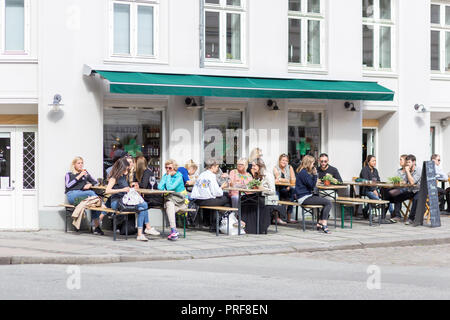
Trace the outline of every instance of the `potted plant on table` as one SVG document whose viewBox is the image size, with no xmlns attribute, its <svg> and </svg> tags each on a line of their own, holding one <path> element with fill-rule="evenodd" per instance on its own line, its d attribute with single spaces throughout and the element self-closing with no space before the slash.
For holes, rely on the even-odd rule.
<svg viewBox="0 0 450 320">
<path fill-rule="evenodd" d="M 325 186 L 330 186 L 331 184 L 335 185 L 339 184 L 339 181 L 330 174 L 326 174 L 322 179 L 322 183 L 323 182 Z"/>
<path fill-rule="evenodd" d="M 402 178 L 397 176 L 395 177 L 390 177 L 389 176 L 388 181 L 391 183 L 395 185 L 400 185 L 402 181 Z"/>
<path fill-rule="evenodd" d="M 252 180 L 248 183 L 248 189 L 259 189 L 261 185 L 261 181 L 256 179 Z"/>
</svg>

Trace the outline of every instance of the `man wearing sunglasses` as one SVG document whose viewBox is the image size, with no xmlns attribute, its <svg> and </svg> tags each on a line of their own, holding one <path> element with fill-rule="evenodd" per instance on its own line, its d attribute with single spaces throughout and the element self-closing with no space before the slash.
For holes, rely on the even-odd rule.
<svg viewBox="0 0 450 320">
<path fill-rule="evenodd" d="M 333 167 L 334 166 L 329 165 L 329 158 L 327 154 L 323 153 L 319 156 L 319 166 L 317 170 L 319 180 L 320 179 L 321 180 L 326 174 L 330 174 L 340 182 L 342 182 L 342 179 L 337 168 Z"/>
</svg>

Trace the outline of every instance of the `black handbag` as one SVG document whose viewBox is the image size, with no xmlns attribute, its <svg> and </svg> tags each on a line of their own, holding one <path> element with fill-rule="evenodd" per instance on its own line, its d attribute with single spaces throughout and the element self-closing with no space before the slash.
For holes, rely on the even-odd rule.
<svg viewBox="0 0 450 320">
<path fill-rule="evenodd" d="M 138 213 L 139 211 L 137 205 L 128 205 L 124 203 L 122 199 L 121 198 L 118 202 L 118 211 L 123 212 L 133 212 Z"/>
</svg>

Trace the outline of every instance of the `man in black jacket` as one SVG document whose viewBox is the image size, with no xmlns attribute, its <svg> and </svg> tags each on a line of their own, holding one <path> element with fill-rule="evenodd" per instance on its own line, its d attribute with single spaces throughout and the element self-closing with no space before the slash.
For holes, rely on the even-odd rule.
<svg viewBox="0 0 450 320">
<path fill-rule="evenodd" d="M 321 180 L 326 174 L 330 174 L 340 182 L 342 182 L 342 179 L 337 168 L 333 167 L 334 166 L 329 165 L 329 158 L 327 154 L 323 153 L 319 156 L 319 166 L 317 171 L 318 173 L 318 178 Z"/>
</svg>

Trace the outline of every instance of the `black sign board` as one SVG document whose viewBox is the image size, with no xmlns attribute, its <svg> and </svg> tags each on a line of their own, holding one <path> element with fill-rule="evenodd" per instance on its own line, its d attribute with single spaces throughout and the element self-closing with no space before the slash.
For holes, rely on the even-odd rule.
<svg viewBox="0 0 450 320">
<path fill-rule="evenodd" d="M 426 208 L 427 196 L 429 200 L 428 206 L 429 205 L 431 223 L 431 227 L 439 227 L 441 226 L 437 184 L 436 180 L 435 163 L 432 161 L 424 161 L 421 178 L 420 186 L 419 197 L 417 205 L 417 210 L 415 218 L 415 225 L 422 225 L 425 212 L 426 212 Z"/>
</svg>

